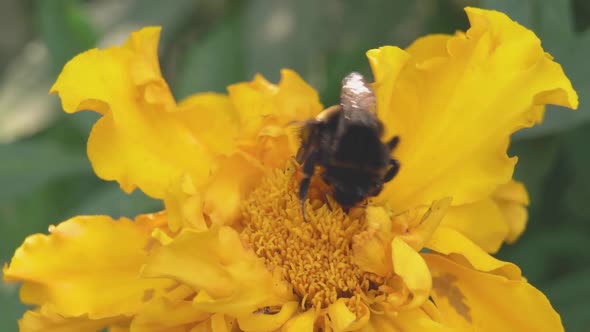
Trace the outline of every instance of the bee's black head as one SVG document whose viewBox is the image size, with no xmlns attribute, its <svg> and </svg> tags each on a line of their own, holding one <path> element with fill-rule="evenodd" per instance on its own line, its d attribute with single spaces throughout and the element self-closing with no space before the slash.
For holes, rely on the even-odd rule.
<svg viewBox="0 0 590 332">
<path fill-rule="evenodd" d="M 367 181 L 367 182 L 340 181 L 335 183 L 333 187 L 333 197 L 341 206 L 347 209 L 356 205 L 369 197 L 378 195 L 382 189 L 382 183 L 378 182 L 376 183 Z"/>
<path fill-rule="evenodd" d="M 333 196 L 337 203 L 342 206 L 345 210 L 354 206 L 365 199 L 366 195 L 362 193 L 362 190 L 358 190 L 358 188 L 352 189 L 347 189 L 340 187 L 334 188 Z"/>
</svg>

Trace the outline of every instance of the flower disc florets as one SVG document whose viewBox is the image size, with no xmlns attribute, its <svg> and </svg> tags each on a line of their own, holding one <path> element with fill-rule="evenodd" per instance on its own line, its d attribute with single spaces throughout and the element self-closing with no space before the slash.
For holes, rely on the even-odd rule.
<svg viewBox="0 0 590 332">
<path fill-rule="evenodd" d="M 363 216 L 356 218 L 348 216 L 337 206 L 325 202 L 326 198 L 319 183 L 312 184 L 311 204 L 306 206 L 309 217 L 307 222 L 303 221 L 300 201 L 297 196 L 297 175 L 291 165 L 286 171 L 277 170 L 263 180 L 262 184 L 250 194 L 243 206 L 243 221 L 245 228 L 242 234 L 247 244 L 253 248 L 257 255 L 265 259 L 268 268 L 272 270 L 279 269 L 284 277 L 292 286 L 294 291 L 300 298 L 303 307 L 325 308 L 340 298 L 348 298 L 351 309 L 355 309 L 354 305 L 372 289 L 376 287 L 375 281 L 381 279 L 377 275 L 363 271 L 353 262 L 353 237 L 362 232 L 366 227 Z"/>
</svg>

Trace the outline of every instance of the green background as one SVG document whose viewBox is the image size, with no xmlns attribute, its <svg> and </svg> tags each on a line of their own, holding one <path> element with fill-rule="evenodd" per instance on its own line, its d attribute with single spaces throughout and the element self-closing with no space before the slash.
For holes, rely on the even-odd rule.
<svg viewBox="0 0 590 332">
<path fill-rule="evenodd" d="M 7 262 L 16 248 L 29 233 L 46 232 L 48 226 L 78 214 L 108 214 L 116 217 L 157 210 L 162 206 L 139 192 L 127 197 L 116 184 L 103 182 L 94 176 L 85 154 L 85 143 L 96 115 L 89 113 L 67 116 L 61 113 L 57 98 L 46 93 L 64 63 L 76 53 L 95 46 L 111 45 L 123 41 L 129 32 L 144 25 L 162 25 L 163 29 L 160 52 L 162 69 L 177 99 L 199 91 L 225 91 L 225 86 L 233 82 L 251 79 L 254 73 L 260 72 L 273 81 L 277 81 L 280 68 L 292 67 L 318 90 L 325 105 L 336 103 L 341 77 L 353 70 L 370 74 L 364 51 L 385 44 L 406 46 L 417 37 L 429 33 L 450 33 L 468 26 L 462 7 L 472 5 L 502 10 L 540 36 L 544 46 L 563 66 L 580 96 L 580 109 L 576 112 L 549 107 L 544 125 L 514 134 L 511 152 L 520 156 L 515 177 L 525 182 L 531 195 L 530 219 L 528 229 L 517 245 L 505 247 L 498 256 L 518 264 L 530 282 L 545 292 L 561 315 L 568 331 L 588 331 L 590 324 L 590 176 L 590 112 L 588 108 L 590 77 L 590 34 L 587 30 L 590 20 L 590 1 L 534 0 L 429 1 L 423 0 L 368 1 L 306 0 L 278 1 L 146 0 L 142 1 L 0 0 L 0 261 Z M 18 300 L 17 285 L 0 283 L 0 331 L 16 331 L 16 321 L 25 308 Z"/>
</svg>

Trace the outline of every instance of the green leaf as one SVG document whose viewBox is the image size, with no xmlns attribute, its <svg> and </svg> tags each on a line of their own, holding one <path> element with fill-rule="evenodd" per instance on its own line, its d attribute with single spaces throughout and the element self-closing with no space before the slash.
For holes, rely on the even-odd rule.
<svg viewBox="0 0 590 332">
<path fill-rule="evenodd" d="M 587 331 L 587 328 L 590 324 L 590 317 L 587 315 L 590 310 L 590 303 L 587 298 L 590 298 L 590 283 L 587 282 L 590 280 L 590 269 L 586 268 L 573 272 L 566 275 L 553 281 L 544 287 L 544 292 L 550 300 L 555 309 L 562 315 L 564 325 L 567 331 L 578 331 L 580 332 Z"/>
<path fill-rule="evenodd" d="M 588 152 L 588 143 L 590 140 L 590 126 L 586 125 L 568 133 L 565 136 L 565 151 L 570 162 L 572 175 L 575 181 L 570 182 L 565 194 L 565 199 L 566 207 L 575 215 L 582 218 L 590 219 L 590 204 L 588 204 L 588 197 L 590 197 L 590 155 Z"/>
<path fill-rule="evenodd" d="M 590 196 L 590 187 L 584 182 L 580 180 L 572 183 L 567 189 L 565 193 L 565 203 L 570 212 L 576 216 L 588 220 L 590 217 L 590 205 L 588 199 Z"/>
<path fill-rule="evenodd" d="M 137 190 L 131 194 L 124 193 L 119 187 L 117 183 L 112 182 L 105 183 L 97 190 L 88 194 L 74 209 L 70 210 L 69 215 L 73 216 L 78 215 L 108 215 L 114 218 L 124 217 L 133 218 L 139 214 L 155 212 L 159 211 L 163 209 L 162 202 L 149 197 Z"/>
<path fill-rule="evenodd" d="M 218 24 L 200 40 L 196 40 L 186 52 L 175 91 L 176 96 L 183 98 L 193 93 L 203 91 L 226 92 L 226 85 L 245 79 L 242 61 L 242 49 L 240 29 L 240 23 L 237 17 L 233 16 L 226 19 Z"/>
<path fill-rule="evenodd" d="M 52 70 L 57 74 L 68 60 L 78 53 L 94 46 L 97 40 L 97 36 L 93 28 L 81 7 L 80 1 L 74 0 L 55 0 L 49 1 L 39 0 L 35 2 L 36 14 L 38 18 L 38 27 L 41 38 L 45 43 L 49 51 L 49 55 L 52 60 Z"/>
<path fill-rule="evenodd" d="M 0 142 L 4 143 L 14 141 L 20 138 L 29 136 L 47 127 L 56 117 L 54 100 L 48 93 L 52 80 L 49 68 L 49 61 L 46 48 L 37 41 L 28 43 L 13 60 L 6 65 L 6 69 L 0 77 Z"/>
<path fill-rule="evenodd" d="M 578 35 L 574 30 L 570 1 L 536 0 L 513 1 L 509 0 L 481 0 L 480 2 L 483 7 L 502 11 L 521 24 L 533 30 L 541 40 L 545 50 L 553 55 L 556 61 L 561 64 L 566 74 L 572 82 L 574 88 L 579 94 L 581 108 L 576 112 L 553 106 L 548 107 L 544 121 L 541 125 L 518 132 L 514 137 L 520 139 L 543 136 L 578 126 L 590 120 L 590 110 L 586 105 L 590 104 L 590 94 L 586 93 L 590 88 L 590 68 L 587 64 L 587 59 L 590 52 L 590 31 Z"/>
<path fill-rule="evenodd" d="M 324 14 L 325 6 L 318 6 L 317 2 L 311 0 L 291 1 L 273 1 L 256 0 L 247 2 L 242 14 L 243 43 L 248 46 L 244 49 L 244 62 L 247 76 L 251 77 L 256 73 L 262 73 L 267 79 L 277 82 L 282 68 L 290 68 L 309 79 L 319 68 L 313 68 L 314 64 L 321 66 L 322 58 L 322 46 L 326 41 L 326 33 L 330 23 L 325 21 Z"/>
<path fill-rule="evenodd" d="M 20 319 L 26 307 L 19 300 L 18 284 L 8 283 L 4 283 L 0 281 L 0 330 L 5 332 L 18 331 L 17 324 L 17 320 Z M 2 273 L 0 271 L 0 278 Z"/>
<path fill-rule="evenodd" d="M 518 161 L 515 171 L 514 178 L 524 183 L 529 193 L 531 204 L 533 207 L 540 203 L 541 195 L 545 178 L 552 168 L 558 155 L 559 144 L 557 138 L 550 136 L 545 137 L 541 137 L 523 141 L 515 141 L 510 145 L 509 155 L 514 156 L 518 156 Z"/>
<path fill-rule="evenodd" d="M 588 243 L 589 238 L 585 233 L 584 229 L 572 227 L 558 227 L 554 224 L 534 232 L 525 232 L 521 240 L 513 246 L 504 246 L 498 256 L 502 259 L 516 263 L 522 270 L 525 277 L 533 284 L 548 284 L 553 278 L 561 277 L 566 273 L 579 269 L 580 266 L 588 266 L 590 263 L 590 252 L 581 249 L 581 244 Z M 559 223 L 559 220 L 553 220 L 553 223 Z"/>
<path fill-rule="evenodd" d="M 21 142 L 8 145 L 0 145 L 0 154 L 2 157 L 2 163 L 0 163 L 0 201 L 8 200 L 27 193 L 48 182 L 67 175 L 89 173 L 91 170 L 88 162 L 83 154 L 67 151 L 63 147 L 49 142 L 36 141 L 34 142 Z"/>
<path fill-rule="evenodd" d="M 410 0 L 388 1 L 346 1 L 329 5 L 311 0 L 272 1 L 257 0 L 246 2 L 243 14 L 244 63 L 247 77 L 259 72 L 275 83 L 279 78 L 280 68 L 292 68 L 318 90 L 324 104 L 329 105 L 337 102 L 341 79 L 352 70 L 370 74 L 365 54 L 367 50 L 384 45 L 406 45 L 424 31 L 426 18 L 434 15 L 433 11 L 427 10 L 423 7 L 432 7 L 431 3 L 422 5 Z"/>
<path fill-rule="evenodd" d="M 140 27 L 151 25 L 163 26 L 161 42 L 165 46 L 174 40 L 174 36 L 178 34 L 179 30 L 193 18 L 196 12 L 197 4 L 194 0 L 177 0 L 172 4 L 168 2 L 159 0 L 144 0 L 140 1 L 133 1 L 122 16 L 116 21 L 111 20 L 108 24 L 105 35 L 109 35 L 118 34 L 124 29 L 126 36 L 130 29 L 136 29 Z"/>
<path fill-rule="evenodd" d="M 339 102 L 341 87 L 340 83 L 343 77 L 353 71 L 359 72 L 367 77 L 371 77 L 372 73 L 368 62 L 365 56 L 365 54 L 367 47 L 361 46 L 347 52 L 336 52 L 327 55 L 330 60 L 326 63 L 325 76 L 331 84 L 327 84 L 319 91 L 321 99 L 325 106 L 334 105 Z"/>
</svg>

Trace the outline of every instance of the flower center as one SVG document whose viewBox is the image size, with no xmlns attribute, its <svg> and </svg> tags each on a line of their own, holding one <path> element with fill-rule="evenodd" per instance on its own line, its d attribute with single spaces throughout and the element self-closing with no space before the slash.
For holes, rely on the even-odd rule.
<svg viewBox="0 0 590 332">
<path fill-rule="evenodd" d="M 353 311 L 359 302 L 380 277 L 373 274 L 361 271 L 353 261 L 352 248 L 353 236 L 363 231 L 365 227 L 363 217 L 354 219 L 345 214 L 339 207 L 332 205 L 332 209 L 325 204 L 325 195 L 318 180 L 312 183 L 309 196 L 311 204 L 306 204 L 307 223 L 302 218 L 301 204 L 297 196 L 299 180 L 293 166 L 288 166 L 286 170 L 277 170 L 262 180 L 261 185 L 250 194 L 243 207 L 243 220 L 245 228 L 242 233 L 246 243 L 251 246 L 257 255 L 265 259 L 268 268 L 273 271 L 277 269 L 292 286 L 294 291 L 300 298 L 304 307 L 324 308 L 340 298 L 348 298 L 348 305 Z"/>
</svg>

